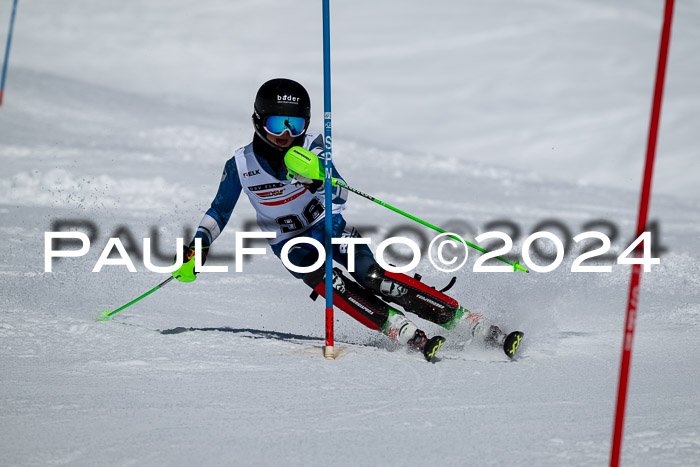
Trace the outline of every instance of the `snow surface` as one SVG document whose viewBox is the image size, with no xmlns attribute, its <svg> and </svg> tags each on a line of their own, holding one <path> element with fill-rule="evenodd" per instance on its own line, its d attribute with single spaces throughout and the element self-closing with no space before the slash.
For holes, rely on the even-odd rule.
<svg viewBox="0 0 700 467">
<path fill-rule="evenodd" d="M 107 322 L 95 321 L 101 309 L 114 309 L 164 280 L 137 262 L 137 275 L 117 266 L 90 273 L 108 238 L 125 225 L 138 243 L 156 226 L 163 253 L 174 251 L 174 238 L 195 227 L 214 194 L 225 159 L 251 138 L 250 107 L 257 86 L 269 77 L 290 76 L 306 83 L 313 94 L 315 131 L 321 130 L 322 87 L 320 2 L 218 1 L 91 2 L 54 0 L 19 4 L 4 106 L 0 110 L 0 230 L 7 242 L 0 268 L 0 465 L 400 465 L 430 463 L 445 465 L 599 465 L 608 463 L 629 267 L 616 265 L 610 274 L 573 274 L 568 270 L 580 249 L 576 246 L 554 273 L 472 273 L 474 251 L 451 292 L 466 306 L 528 336 L 519 361 L 463 343 L 455 332 L 435 365 L 388 343 L 338 311 L 335 335 L 343 351 L 333 363 L 322 359 L 323 303 L 308 300 L 308 288 L 291 277 L 271 254 L 247 262 L 241 272 L 203 275 L 194 284 L 171 284 Z M 371 2 L 361 0 L 333 5 L 334 161 L 349 184 L 432 222 L 476 237 L 491 221 L 509 219 L 522 228 L 515 249 L 542 220 L 558 219 L 576 236 L 587 222 L 604 218 L 620 228 L 614 251 L 619 254 L 633 237 L 662 8 L 661 1 L 610 2 Z M 700 220 L 696 133 L 700 123 L 698 1 L 677 4 L 650 219 L 658 220 L 661 244 L 668 249 L 659 266 L 643 276 L 622 458 L 625 465 L 697 465 L 700 458 L 700 374 L 694 354 L 700 322 Z M 44 234 L 57 219 L 92 221 L 100 231 L 87 257 L 54 261 L 53 273 L 44 273 Z M 375 245 L 404 220 L 354 196 L 345 217 L 368 232 Z M 234 254 L 234 233 L 254 217 L 243 198 L 212 253 Z M 450 279 L 423 261 L 419 267 L 426 283 L 443 286 Z M 429 334 L 441 332 L 437 325 L 414 319 Z"/>
</svg>

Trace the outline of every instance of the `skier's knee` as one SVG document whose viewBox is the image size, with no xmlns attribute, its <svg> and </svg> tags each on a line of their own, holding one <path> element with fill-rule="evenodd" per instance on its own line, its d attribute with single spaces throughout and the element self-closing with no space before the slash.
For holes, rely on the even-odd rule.
<svg viewBox="0 0 700 467">
<path fill-rule="evenodd" d="M 324 280 L 325 274 L 325 265 L 313 271 L 305 274 L 301 277 L 305 284 L 314 289 Z"/>
<path fill-rule="evenodd" d="M 407 287 L 399 281 L 387 277 L 386 272 L 380 265 L 376 263 L 369 267 L 365 280 L 366 287 L 375 292 L 383 296 L 397 298 L 405 296 L 408 292 Z"/>
</svg>

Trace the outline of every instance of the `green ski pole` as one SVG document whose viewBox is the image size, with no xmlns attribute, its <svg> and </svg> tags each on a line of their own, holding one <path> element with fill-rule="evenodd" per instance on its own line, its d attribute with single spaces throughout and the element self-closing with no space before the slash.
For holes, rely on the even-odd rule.
<svg viewBox="0 0 700 467">
<path fill-rule="evenodd" d="M 288 170 L 287 179 L 324 180 L 325 173 L 323 168 L 317 155 L 308 150 L 298 146 L 294 146 L 287 151 L 284 158 L 285 164 Z M 440 233 L 446 234 L 455 240 L 462 242 L 475 249 L 483 253 L 489 253 L 488 251 L 478 246 L 457 237 L 440 228 L 373 197 L 353 188 L 332 177 L 332 185 L 344 188 L 367 199 L 406 217 L 434 230 Z M 512 263 L 497 255 L 495 258 L 513 267 L 513 271 L 520 270 L 527 273 L 529 272 L 525 267 L 520 266 L 519 261 Z"/>
<path fill-rule="evenodd" d="M 167 284 L 171 281 L 179 276 L 172 276 L 167 279 L 152 289 L 142 295 L 119 308 L 113 311 L 104 310 L 101 312 L 100 321 L 108 321 L 111 316 L 141 300 Z"/>
<path fill-rule="evenodd" d="M 399 209 L 382 201 L 349 186 L 334 178 L 333 178 L 331 183 L 335 186 L 339 186 L 348 190 L 380 205 L 406 217 L 434 230 L 440 233 L 447 234 L 450 238 L 462 242 L 462 241 L 469 246 L 483 253 L 488 253 L 488 251 L 480 247 L 465 240 L 459 238 L 438 227 Z M 495 258 L 509 265 L 513 266 L 513 271 L 520 270 L 528 273 L 529 271 L 520 265 L 518 261 L 512 263 L 497 255 Z"/>
</svg>

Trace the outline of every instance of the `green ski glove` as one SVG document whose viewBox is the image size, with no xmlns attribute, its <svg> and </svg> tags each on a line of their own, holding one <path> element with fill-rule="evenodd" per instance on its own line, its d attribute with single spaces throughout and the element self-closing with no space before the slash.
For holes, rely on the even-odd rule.
<svg viewBox="0 0 700 467">
<path fill-rule="evenodd" d="M 324 181 L 324 171 L 322 163 L 316 154 L 308 150 L 298 146 L 294 146 L 288 150 L 284 157 L 285 164 L 288 170 L 287 179 L 296 179 L 300 181 L 302 179 Z"/>
<path fill-rule="evenodd" d="M 287 151 L 284 158 L 285 164 L 288 170 L 287 179 L 296 181 L 304 185 L 313 193 L 323 188 L 324 184 L 324 172 L 323 167 L 317 155 L 308 150 L 298 146 L 294 146 Z"/>
<path fill-rule="evenodd" d="M 192 282 L 196 279 L 196 275 L 200 271 L 195 271 L 195 260 L 194 256 L 195 254 L 194 241 L 188 246 L 183 246 L 183 263 L 180 268 L 172 272 L 172 274 L 179 282 Z M 205 247 L 203 246 L 201 250 L 202 256 L 202 266 L 205 264 L 208 253 L 209 247 Z M 177 259 L 177 256 L 174 260 L 174 263 Z"/>
</svg>

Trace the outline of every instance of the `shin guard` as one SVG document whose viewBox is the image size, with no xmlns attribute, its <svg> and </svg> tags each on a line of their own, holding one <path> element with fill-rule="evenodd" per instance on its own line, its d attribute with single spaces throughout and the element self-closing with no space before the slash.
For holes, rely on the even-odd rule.
<svg viewBox="0 0 700 467">
<path fill-rule="evenodd" d="M 425 285 L 418 279 L 410 277 L 404 274 L 388 272 L 376 264 L 369 269 L 365 282 L 367 287 L 382 298 L 400 305 L 405 311 L 413 313 L 426 320 L 445 326 L 455 318 L 459 305 L 457 301 L 432 287 Z"/>
</svg>

